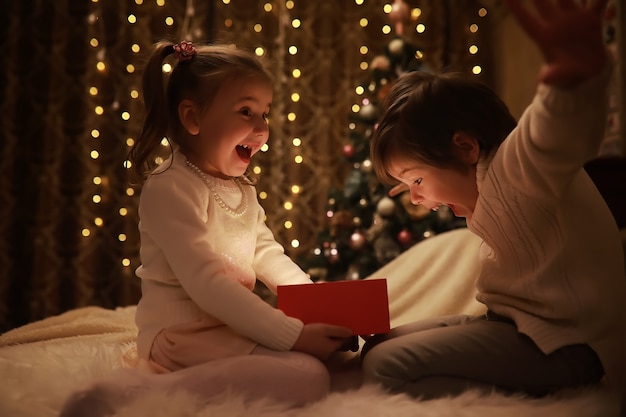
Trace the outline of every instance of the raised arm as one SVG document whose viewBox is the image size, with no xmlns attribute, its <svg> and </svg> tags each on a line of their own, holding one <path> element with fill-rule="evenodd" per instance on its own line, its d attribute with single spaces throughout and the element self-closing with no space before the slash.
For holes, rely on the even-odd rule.
<svg viewBox="0 0 626 417">
<path fill-rule="evenodd" d="M 607 63 L 608 56 L 602 35 L 602 27 L 603 13 L 608 0 L 534 0 L 530 1 L 516 0 L 503 0 L 506 4 L 521 26 L 542 52 L 545 61 L 540 71 L 539 78 L 541 82 L 563 88 L 573 87 L 600 73 Z M 532 9 L 521 3 L 533 3 Z"/>
</svg>

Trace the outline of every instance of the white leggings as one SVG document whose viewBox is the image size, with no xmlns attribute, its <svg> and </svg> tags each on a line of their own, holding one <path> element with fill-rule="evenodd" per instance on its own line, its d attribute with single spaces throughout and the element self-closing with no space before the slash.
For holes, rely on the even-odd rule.
<svg viewBox="0 0 626 417">
<path fill-rule="evenodd" d="M 72 394 L 65 403 L 59 417 L 97 417 L 113 415 L 115 411 L 143 393 L 155 390 L 169 392 L 176 390 L 185 390 L 191 394 L 208 401 L 215 395 L 229 391 L 240 394 L 249 399 L 268 398 L 298 406 L 321 399 L 329 392 L 330 380 L 328 371 L 324 364 L 313 356 L 293 351 L 279 352 L 258 346 L 250 355 L 233 357 L 216 360 L 169 373 L 157 374 L 135 369 L 119 369 Z"/>
</svg>

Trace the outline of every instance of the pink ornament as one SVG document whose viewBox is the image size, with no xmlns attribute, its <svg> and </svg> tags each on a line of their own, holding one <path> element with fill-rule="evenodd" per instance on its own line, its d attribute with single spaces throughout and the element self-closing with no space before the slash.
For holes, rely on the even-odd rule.
<svg viewBox="0 0 626 417">
<path fill-rule="evenodd" d="M 391 10 L 389 14 L 390 20 L 395 23 L 395 30 L 397 35 L 402 36 L 404 31 L 404 25 L 409 22 L 410 18 L 410 13 L 409 6 L 402 0 L 394 0 Z"/>
<path fill-rule="evenodd" d="M 355 250 L 359 250 L 363 248 L 364 247 L 366 243 L 366 239 L 365 235 L 361 232 L 357 231 L 352 234 L 350 238 L 350 242 L 349 244 L 351 248 Z"/>
<path fill-rule="evenodd" d="M 411 234 L 408 230 L 404 229 L 399 232 L 399 233 L 397 238 L 400 243 L 404 245 L 408 245 L 412 242 L 413 238 L 412 234 Z"/>
<path fill-rule="evenodd" d="M 355 152 L 354 146 L 351 144 L 347 144 L 343 146 L 343 155 L 347 158 L 351 158 L 354 156 Z"/>
</svg>

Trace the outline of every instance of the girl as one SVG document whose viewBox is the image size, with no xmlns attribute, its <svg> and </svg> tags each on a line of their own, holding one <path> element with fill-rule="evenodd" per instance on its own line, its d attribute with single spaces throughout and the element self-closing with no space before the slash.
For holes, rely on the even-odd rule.
<svg viewBox="0 0 626 417">
<path fill-rule="evenodd" d="M 178 45 L 163 42 L 157 44 L 144 72 L 144 94 L 147 113 L 144 126 L 130 157 L 135 167 L 143 167 L 165 136 L 169 135 L 176 149 L 169 160 L 150 174 L 141 192 L 139 208 L 142 264 L 136 272 L 142 280 L 142 297 L 137 307 L 136 321 L 139 329 L 137 344 L 139 358 L 158 372 L 168 372 L 220 360 L 226 360 L 233 373 L 242 365 L 248 372 L 254 363 L 273 362 L 275 370 L 246 389 L 246 381 L 232 381 L 250 394 L 264 392 L 283 397 L 288 386 L 290 400 L 301 402 L 317 399 L 327 391 L 328 376 L 324 365 L 315 358 L 325 359 L 351 336 L 351 330 L 327 325 L 307 325 L 274 309 L 252 292 L 257 277 L 275 292 L 277 285 L 311 283 L 306 274 L 287 257 L 264 222 L 265 213 L 256 198 L 255 190 L 246 174 L 251 158 L 267 142 L 269 133 L 267 120 L 272 98 L 271 78 L 257 59 L 244 51 L 224 46 L 207 46 L 196 48 L 186 41 Z M 163 90 L 163 59 L 171 54 L 179 60 Z M 254 360 L 241 362 L 236 359 L 252 354 Z"/>
<path fill-rule="evenodd" d="M 486 316 L 445 317 L 399 327 L 386 337 L 370 339 L 362 351 L 365 381 L 381 384 L 390 390 L 427 398 L 456 394 L 468 388 L 494 389 L 540 396 L 564 388 L 605 382 L 614 389 L 623 391 L 626 374 L 626 316 L 623 311 L 626 289 L 623 257 L 618 230 L 609 209 L 583 169 L 583 164 L 597 155 L 604 131 L 607 86 L 611 70 L 602 37 L 601 24 L 605 0 L 578 3 L 574 0 L 534 1 L 537 15 L 525 9 L 518 0 L 506 0 L 510 10 L 545 55 L 537 94 L 517 125 L 500 98 L 478 82 L 453 74 L 436 75 L 412 73 L 400 79 L 386 98 L 386 107 L 371 146 L 372 161 L 379 177 L 409 190 L 412 202 L 433 209 L 447 204 L 457 216 L 466 217 L 468 228 L 483 239 L 480 255 L 482 266 L 477 282 L 477 299 L 488 307 Z"/>
<path fill-rule="evenodd" d="M 271 77 L 254 55 L 226 46 L 205 46 L 196 48 L 190 43 L 159 42 L 146 65 L 143 80 L 146 116 L 143 128 L 131 153 L 131 161 L 141 174 L 165 136 L 172 140 L 174 150 L 169 159 L 148 174 L 141 193 L 139 208 L 142 265 L 136 271 L 142 282 L 142 296 L 136 311 L 138 365 L 149 373 L 124 370 L 70 398 L 62 415 L 72 416 L 88 410 L 90 415 L 105 414 L 128 398 L 129 393 L 149 389 L 186 389 L 205 398 L 226 390 L 233 390 L 248 397 L 268 397 L 298 405 L 319 399 L 328 393 L 330 378 L 323 360 L 351 340 L 351 329 L 323 324 L 305 324 L 274 308 L 252 292 L 257 278 L 275 292 L 277 285 L 311 283 L 306 274 L 287 257 L 264 222 L 264 211 L 258 202 L 253 184 L 246 173 L 252 156 L 267 142 L 269 133 L 267 120 L 272 98 Z M 163 60 L 172 55 L 178 61 L 168 79 L 164 79 Z"/>
</svg>

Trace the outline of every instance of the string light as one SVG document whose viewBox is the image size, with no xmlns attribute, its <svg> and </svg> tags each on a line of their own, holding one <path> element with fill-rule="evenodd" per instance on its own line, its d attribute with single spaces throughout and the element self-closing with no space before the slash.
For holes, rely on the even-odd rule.
<svg viewBox="0 0 626 417">
<path fill-rule="evenodd" d="M 114 68 L 108 56 L 105 44 L 102 40 L 104 36 L 103 15 L 99 0 L 91 0 L 93 12 L 86 19 L 91 28 L 89 44 L 94 56 L 94 76 L 88 88 L 88 93 L 92 102 L 92 126 L 89 132 L 91 149 L 88 154 L 94 166 L 92 202 L 95 206 L 101 204 L 105 195 L 112 192 L 102 172 L 105 168 L 100 166 L 100 146 L 116 138 L 105 137 L 109 130 L 100 125 L 108 123 L 113 114 L 119 115 L 121 122 L 132 122 L 134 110 L 140 97 L 138 85 L 131 86 L 125 94 L 126 100 L 119 98 L 118 106 L 127 108 L 117 108 L 103 101 L 101 90 L 109 93 L 107 80 L 121 70 L 139 82 L 136 74 L 143 48 L 150 47 L 135 40 L 128 43 L 129 58 L 122 68 Z M 286 96 L 291 107 L 284 113 L 286 121 L 296 124 L 299 114 L 299 105 L 306 101 L 297 87 L 303 77 L 302 70 L 295 64 L 299 60 L 293 59 L 294 64 L 284 72 L 289 74 Z M 480 19 L 487 17 L 488 11 L 485 7 L 480 7 L 467 27 L 470 38 L 466 53 L 474 60 L 471 69 L 472 73 L 479 75 L 482 71 L 478 41 L 481 25 Z M 168 2 L 161 0 L 150 2 L 143 0 L 134 0 L 134 9 L 124 17 L 130 30 L 139 24 L 146 24 L 142 17 L 154 15 L 154 6 L 167 10 Z M 189 23 L 194 11 L 191 0 L 183 16 L 168 14 L 160 19 L 164 34 L 172 28 L 181 27 L 200 39 L 205 38 L 198 30 L 194 31 Z M 261 2 L 260 6 L 265 13 L 292 13 L 296 8 L 296 1 L 288 0 L 283 3 L 271 1 Z M 410 9 L 412 31 L 407 32 L 419 37 L 429 32 L 427 26 L 421 19 L 423 15 L 422 9 L 415 7 Z M 285 39 L 298 39 L 290 34 L 301 29 L 304 23 L 301 17 L 290 16 L 284 21 L 278 18 L 278 23 L 285 32 Z M 306 162 L 302 151 L 303 139 L 293 135 L 290 151 L 296 168 Z M 369 91 L 373 91 L 374 85 L 360 85 L 355 88 L 356 102 L 352 104 L 351 111 L 357 113 L 367 104 L 362 97 Z M 358 52 L 362 58 L 358 65 L 363 72 L 369 70 L 372 51 L 371 45 L 363 44 L 358 46 Z M 290 184 L 290 190 L 294 199 L 284 206 L 286 217 L 294 214 L 298 196 L 303 192 L 302 185 Z M 265 35 L 267 23 L 258 21 L 251 26 L 252 31 L 260 37 Z M 84 227 L 81 233 L 85 238 L 92 236 L 92 230 L 95 220 L 104 218 L 96 215 L 100 210 L 94 208 L 94 222 Z M 291 42 L 284 52 L 294 58 L 301 56 L 297 42 Z M 288 218 L 283 221 L 284 230 L 296 234 L 297 223 L 294 219 Z M 371 25 L 368 16 L 362 15 L 355 20 L 360 28 L 365 29 Z M 379 27 L 384 37 L 391 36 L 394 31 L 392 25 L 385 23 Z M 259 57 L 267 55 L 267 50 L 260 43 L 253 51 Z M 128 217 L 129 205 L 125 205 L 117 210 L 120 217 Z M 231 29 L 235 23 L 232 18 L 225 18 L 223 24 L 226 29 Z M 132 186 L 126 189 L 129 204 L 136 193 Z M 259 199 L 264 200 L 270 198 L 267 191 L 259 189 Z M 136 140 L 129 136 L 125 140 L 125 146 L 130 149 Z M 383 5 L 383 12 L 388 14 L 392 10 L 391 1 Z M 130 258 L 125 256 L 119 261 L 125 266 L 131 266 Z M 121 162 L 124 168 L 129 170 L 133 167 L 128 159 Z M 129 242 L 128 234 L 121 233 L 119 242 Z M 301 243 L 296 239 L 290 239 L 291 246 L 296 249 Z M 221 0 L 226 7 L 234 7 L 232 0 Z M 261 166 L 251 168 L 256 175 L 262 174 Z M 163 64 L 163 71 L 169 73 L 172 69 L 171 65 Z M 354 4 L 361 6 L 365 5 L 365 0 L 354 0 Z M 165 150 L 170 144 L 164 137 L 162 144 Z M 164 162 L 161 156 L 154 159 L 157 164 Z M 423 58 L 423 51 L 416 51 L 417 58 Z M 260 152 L 266 152 L 270 149 L 266 143 Z M 349 128 L 354 130 L 354 123 L 350 123 Z"/>
</svg>

